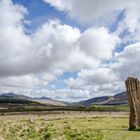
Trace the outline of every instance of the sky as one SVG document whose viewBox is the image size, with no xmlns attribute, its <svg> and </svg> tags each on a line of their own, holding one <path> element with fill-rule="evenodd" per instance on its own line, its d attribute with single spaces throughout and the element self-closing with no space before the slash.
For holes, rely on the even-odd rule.
<svg viewBox="0 0 140 140">
<path fill-rule="evenodd" d="M 83 0 L 0 0 L 0 93 L 5 93 L 12 92 L 17 94 L 21 94 L 33 97 L 39 97 L 44 96 L 62 101 L 75 102 L 99 96 L 113 95 L 125 91 L 125 80 L 130 76 L 140 78 L 140 9 L 140 0 Z"/>
</svg>

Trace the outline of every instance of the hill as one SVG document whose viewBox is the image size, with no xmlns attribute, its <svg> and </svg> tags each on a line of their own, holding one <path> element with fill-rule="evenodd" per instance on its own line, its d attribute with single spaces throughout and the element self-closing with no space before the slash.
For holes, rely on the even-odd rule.
<svg viewBox="0 0 140 140">
<path fill-rule="evenodd" d="M 29 100 L 33 99 L 29 97 L 24 95 L 19 95 L 12 93 L 4 93 L 0 95 L 0 99 L 1 97 L 5 97 L 15 99 L 21 99 L 25 100 Z"/>
<path fill-rule="evenodd" d="M 124 105 L 128 104 L 127 97 L 127 96 L 126 92 L 122 92 L 122 93 L 117 94 L 113 96 L 105 96 L 92 98 L 87 100 L 81 101 L 77 103 L 72 103 L 72 104 L 65 102 L 56 100 L 46 97 L 39 97 L 33 98 L 23 95 L 18 95 L 13 93 L 9 93 L 1 94 L 0 97 L 0 103 L 5 103 L 22 104 L 42 104 L 50 106 L 74 106 L 72 107 L 77 106 L 82 106 L 99 105 Z"/>
<path fill-rule="evenodd" d="M 88 106 L 93 104 L 98 105 L 119 105 L 128 104 L 127 97 L 127 96 L 126 92 L 122 92 L 113 96 L 105 96 L 92 98 L 87 100 L 81 101 L 78 103 L 77 104 L 77 105 L 81 105 Z"/>
<path fill-rule="evenodd" d="M 41 103 L 39 103 L 28 99 L 31 99 L 27 96 L 21 95 L 17 95 L 13 93 L 3 93 L 5 94 L 1 94 L 0 97 L 0 103 L 2 107 L 2 105 L 11 104 L 23 104 L 21 105 L 25 104 L 32 105 L 37 105 Z"/>
<path fill-rule="evenodd" d="M 65 106 L 70 105 L 66 102 L 64 102 L 56 100 L 46 97 L 37 97 L 33 98 L 23 95 L 18 95 L 14 93 L 4 93 L 0 95 L 0 103 L 5 103 L 20 104 L 34 104 L 32 103 L 36 104 L 34 103 L 38 104 L 42 104 L 52 106 Z"/>
<path fill-rule="evenodd" d="M 38 98 L 33 98 L 32 100 L 43 104 L 48 105 L 61 106 L 67 106 L 71 105 L 67 102 L 60 101 L 56 100 L 46 97 L 42 97 Z"/>
</svg>

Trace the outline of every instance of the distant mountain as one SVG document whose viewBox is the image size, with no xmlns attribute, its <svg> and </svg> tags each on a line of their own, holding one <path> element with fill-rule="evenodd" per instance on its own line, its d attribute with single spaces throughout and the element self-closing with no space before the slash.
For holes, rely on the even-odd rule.
<svg viewBox="0 0 140 140">
<path fill-rule="evenodd" d="M 69 104 L 69 103 L 61 101 L 56 100 L 46 97 L 42 96 L 44 97 L 38 97 L 32 98 L 24 95 L 20 95 L 13 93 L 4 93 L 0 95 L 0 104 L 2 101 L 2 103 L 6 102 L 4 103 L 16 103 L 14 102 L 19 103 L 17 102 L 21 103 L 22 102 L 26 103 L 26 102 L 28 103 L 30 101 L 36 102 L 47 105 L 60 106 L 68 106 Z"/>
<path fill-rule="evenodd" d="M 0 95 L 0 97 L 8 97 L 6 98 L 10 97 L 8 98 L 21 99 L 25 100 L 29 100 L 33 99 L 29 97 L 24 95 L 20 95 L 12 93 L 4 93 Z"/>
<path fill-rule="evenodd" d="M 0 104 L 5 106 L 6 108 L 6 105 L 10 104 L 10 106 L 15 105 L 28 105 L 26 104 L 31 105 L 40 105 L 40 103 L 30 100 L 31 99 L 27 96 L 14 94 L 15 93 L 3 93 L 5 94 L 1 94 L 0 97 Z"/>
<path fill-rule="evenodd" d="M 84 101 L 79 102 L 77 105 L 81 105 L 88 106 L 93 104 L 98 105 L 115 105 L 128 104 L 127 96 L 126 92 L 122 92 L 122 93 L 117 94 L 113 96 L 105 96 L 92 98 Z"/>
<path fill-rule="evenodd" d="M 127 97 L 127 96 L 126 92 L 122 92 L 122 93 L 117 94 L 113 96 L 105 96 L 92 98 L 87 100 L 81 101 L 77 103 L 72 103 L 72 104 L 65 102 L 56 100 L 46 97 L 42 96 L 44 97 L 37 97 L 33 98 L 23 95 L 19 95 L 12 93 L 4 93 L 0 95 L 0 103 L 5 103 L 3 102 L 10 103 L 14 103 L 12 102 L 21 103 L 27 103 L 31 101 L 32 102 L 36 102 L 47 105 L 60 106 L 72 106 L 70 105 L 74 106 L 76 105 L 80 106 L 78 105 L 82 106 L 80 105 L 88 106 L 93 104 L 98 105 L 115 105 L 128 104 Z"/>
<path fill-rule="evenodd" d="M 52 100 L 52 99 L 44 96 L 42 97 L 37 97 L 31 99 L 38 100 Z"/>
<path fill-rule="evenodd" d="M 67 106 L 71 105 L 67 102 L 55 100 L 47 97 L 42 96 L 44 97 L 40 97 L 32 98 L 33 101 L 36 101 L 43 104 L 49 105 L 62 106 Z"/>
</svg>

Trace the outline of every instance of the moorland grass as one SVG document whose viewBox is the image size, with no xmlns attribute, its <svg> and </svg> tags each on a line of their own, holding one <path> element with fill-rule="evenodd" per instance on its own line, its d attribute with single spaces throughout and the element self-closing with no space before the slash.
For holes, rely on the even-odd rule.
<svg viewBox="0 0 140 140">
<path fill-rule="evenodd" d="M 41 111 L 39 112 L 44 111 L 93 111 L 108 112 L 121 112 L 121 111 L 125 112 L 129 112 L 129 106 L 127 105 L 96 105 L 86 106 L 88 107 L 84 106 L 78 106 L 74 107 L 76 106 L 59 107 L 46 107 L 42 106 L 44 107 L 38 105 L 38 107 L 34 102 L 29 105 L 31 106 L 19 107 L 21 108 L 17 107 L 12 108 L 12 107 L 5 109 L 0 109 L 0 113 L 16 112 L 37 112 Z"/>
<path fill-rule="evenodd" d="M 51 120 L 39 119 L 29 120 L 31 119 L 16 120 L 16 119 L 11 121 L 7 119 L 3 121 L 0 121 L 0 137 L 6 140 L 140 140 L 140 133 L 136 131 L 128 131 L 128 117 L 100 117 L 96 116 L 98 117 L 89 117 L 69 118 L 57 119 Z"/>
</svg>

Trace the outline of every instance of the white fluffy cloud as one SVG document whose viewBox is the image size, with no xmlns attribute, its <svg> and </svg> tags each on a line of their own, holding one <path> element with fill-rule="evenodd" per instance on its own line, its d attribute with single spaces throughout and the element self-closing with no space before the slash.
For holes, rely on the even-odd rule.
<svg viewBox="0 0 140 140">
<path fill-rule="evenodd" d="M 25 14 L 28 14 L 28 10 L 21 5 L 13 4 L 11 0 L 1 0 L 0 3 L 0 77 L 0 92 L 11 92 L 20 93 L 32 96 L 46 96 L 63 100 L 75 101 L 95 96 L 116 93 L 124 90 L 124 80 L 130 75 L 140 77 L 139 71 L 140 67 L 139 63 L 140 43 L 135 43 L 132 45 L 125 46 L 125 49 L 121 52 L 114 54 L 117 45 L 122 41 L 129 39 L 139 41 L 139 37 L 134 37 L 134 33 L 139 34 L 139 18 L 137 0 L 129 4 L 129 0 L 120 1 L 120 0 L 110 1 L 106 2 L 105 0 L 90 0 L 86 1 L 76 0 L 71 0 L 67 1 L 61 0 L 53 1 L 55 0 L 44 0 L 59 10 L 68 12 L 71 17 L 76 18 L 83 23 L 92 23 L 98 19 L 99 21 L 107 17 L 104 15 L 108 15 L 110 21 L 120 10 L 125 10 L 125 17 L 119 22 L 119 26 L 117 31 L 113 33 L 109 31 L 106 27 L 102 26 L 95 27 L 94 24 L 83 32 L 79 29 L 62 23 L 58 20 L 51 20 L 45 23 L 31 34 L 27 34 L 25 26 L 26 23 Z M 69 89 L 49 90 L 49 83 L 55 81 L 64 72 L 74 72 L 78 72 L 77 78 L 69 78 L 64 81 L 69 87 Z M 118 36 L 127 28 L 130 33 L 128 36 L 129 38 L 124 37 L 123 40 Z"/>
<path fill-rule="evenodd" d="M 140 18 L 139 9 L 140 1 L 138 0 L 112 0 L 85 0 L 66 0 L 68 1 L 62 0 L 52 0 L 42 0 L 47 3 L 48 3 L 55 8 L 60 11 L 64 11 L 72 18 L 73 18 L 83 24 L 88 24 L 92 25 L 93 24 L 97 26 L 102 25 L 109 27 L 112 23 L 119 22 L 118 28 L 117 31 L 119 35 L 127 30 L 129 32 L 129 36 L 128 34 L 124 37 L 123 41 L 126 42 L 131 42 L 138 41 L 140 40 L 139 35 L 140 37 Z M 123 18 L 118 20 L 117 18 L 120 13 L 123 13 Z"/>
<path fill-rule="evenodd" d="M 88 62 L 91 63 L 94 61 L 83 53 L 79 51 L 75 44 L 77 40 L 80 35 L 80 31 L 67 25 L 62 25 L 56 21 L 52 21 L 45 24 L 32 35 L 27 35 L 24 29 L 24 14 L 28 10 L 23 7 L 18 5 L 14 5 L 10 0 L 6 1 L 2 0 L 0 3 L 0 11 L 1 9 L 0 16 L 1 20 L 0 27 L 1 32 L 0 33 L 1 38 L 0 39 L 0 68 L 1 66 L 0 72 L 0 76 L 22 75 L 31 73 L 35 73 L 47 71 L 59 71 L 65 69 L 70 69 L 73 64 L 80 68 L 84 64 L 81 64 L 81 59 L 85 59 L 85 65 L 88 65 Z M 72 60 L 72 54 L 79 55 L 78 63 Z M 68 52 L 71 54 L 67 55 L 67 53 Z"/>
<path fill-rule="evenodd" d="M 27 13 L 27 8 L 26 10 L 23 6 L 15 5 L 9 0 L 5 1 L 3 0 L 1 1 L 0 2 L 0 37 L 1 35 L 0 42 L 0 76 L 10 75 L 14 74 L 13 71 L 17 72 L 17 76 L 18 75 L 18 71 L 21 71 L 19 70 L 23 68 L 21 67 L 20 67 L 22 62 L 25 61 L 26 57 L 27 56 L 25 56 L 28 51 L 28 48 L 30 44 L 30 38 L 25 34 L 24 29 L 23 23 L 24 21 L 24 14 Z"/>
<path fill-rule="evenodd" d="M 133 76 L 140 77 L 139 70 L 140 69 L 139 62 L 140 58 L 139 57 L 140 43 L 139 45 L 140 37 L 140 17 L 139 10 L 140 0 L 123 0 L 125 1 L 117 0 L 90 0 L 86 1 L 76 0 L 70 0 L 66 1 L 62 0 L 58 0 L 57 3 L 53 0 L 43 0 L 46 2 L 57 9 L 57 10 L 64 11 L 72 18 L 81 23 L 93 25 L 106 25 L 108 28 L 111 22 L 118 22 L 117 29 L 115 32 L 119 36 L 121 36 L 120 42 L 126 44 L 131 43 L 131 45 L 121 46 L 125 49 L 113 56 L 112 55 L 116 45 L 120 41 L 116 34 L 108 34 L 107 29 L 103 27 L 97 28 L 93 30 L 91 28 L 84 32 L 79 40 L 82 50 L 88 55 L 94 57 L 94 59 L 112 59 L 112 63 L 105 64 L 100 64 L 97 68 L 89 69 L 85 69 L 81 70 L 78 74 L 78 79 L 71 78 L 65 82 L 71 87 L 74 88 L 87 88 L 92 90 L 100 95 L 105 92 L 106 93 L 112 91 L 116 92 L 125 89 L 123 82 L 128 76 Z M 119 19 L 115 18 L 120 14 L 123 16 Z M 99 47 L 92 47 L 97 46 Z M 107 26 L 106 24 L 107 21 Z"/>
<path fill-rule="evenodd" d="M 112 57 L 113 53 L 114 50 L 116 46 L 119 42 L 119 37 L 116 35 L 108 32 L 106 28 L 102 27 L 98 28 L 91 28 L 85 31 L 80 38 L 79 41 L 81 49 L 86 53 L 87 53 L 87 55 L 91 56 L 96 59 L 110 59 Z"/>
<path fill-rule="evenodd" d="M 82 90 L 78 89 L 80 90 L 74 89 L 60 89 L 54 90 L 42 89 L 38 89 L 40 90 L 36 90 L 35 94 L 33 91 L 30 96 L 35 97 L 43 96 L 47 96 L 47 97 L 55 99 L 64 101 L 73 102 L 73 101 L 75 102 L 80 100 L 84 100 L 86 95 L 86 98 L 90 98 L 91 96 L 88 90 L 84 89 L 86 90 Z"/>
<path fill-rule="evenodd" d="M 48 71 L 64 71 L 62 70 L 70 71 L 76 69 L 74 70 L 79 70 L 83 67 L 90 67 L 91 65 L 95 66 L 97 65 L 95 60 L 87 55 L 83 52 L 81 51 L 79 46 L 78 45 L 78 40 L 81 36 L 80 30 L 76 28 L 74 28 L 68 25 L 60 25 L 62 24 L 58 21 L 49 21 L 51 22 L 45 24 L 38 30 L 32 35 L 33 41 L 33 45 L 31 45 L 35 47 L 35 54 L 33 54 L 33 58 L 35 56 L 37 56 L 39 63 L 40 65 L 41 63 L 43 67 L 46 67 L 47 72 Z M 41 66 L 41 70 L 45 70 L 45 68 L 43 68 Z"/>
<path fill-rule="evenodd" d="M 140 50 L 140 42 L 134 44 L 126 46 L 124 50 L 124 51 L 115 54 L 115 59 L 114 57 L 115 62 L 113 64 L 105 66 L 101 65 L 103 66 L 100 68 L 89 70 L 82 70 L 82 71 L 78 73 L 78 79 L 70 78 L 65 82 L 72 88 L 79 89 L 82 87 L 83 89 L 87 89 L 92 93 L 97 93 L 96 96 L 104 95 L 108 94 L 117 93 L 121 91 L 125 90 L 125 86 L 124 82 L 128 76 L 132 76 L 135 77 L 140 78 L 140 71 L 139 73 L 140 66 L 139 62 L 140 58 L 140 54 L 139 56 Z"/>
<path fill-rule="evenodd" d="M 63 25 L 57 20 L 52 20 L 46 23 L 41 27 L 36 30 L 33 34 L 27 34 L 24 26 L 25 22 L 24 15 L 27 14 L 27 9 L 22 6 L 13 4 L 10 0 L 6 1 L 2 0 L 0 3 L 0 20 L 1 18 L 0 28 L 1 32 L 0 33 L 1 36 L 0 41 L 0 75 L 1 79 L 0 82 L 1 86 L 1 91 L 10 91 L 9 88 L 16 92 L 22 92 L 22 88 L 26 92 L 28 93 L 33 91 L 34 87 L 41 88 L 47 87 L 48 83 L 56 79 L 57 75 L 59 75 L 66 71 L 81 71 L 81 69 L 96 68 L 100 65 L 102 59 L 108 59 L 112 57 L 112 52 L 116 46 L 119 40 L 117 36 L 108 32 L 104 27 L 98 28 L 91 28 L 81 33 L 79 29 L 72 27 L 68 25 Z M 109 41 L 112 43 L 107 45 L 107 54 L 103 55 L 99 52 L 106 49 L 104 44 Z M 98 35 L 102 33 L 102 37 Z M 93 53 L 89 54 L 91 50 Z M 79 90 L 76 91 L 79 92 Z"/>
<path fill-rule="evenodd" d="M 0 72 L 0 76 L 8 76 L 32 74 L 42 72 L 48 72 L 53 73 L 73 70 L 78 71 L 82 68 L 91 68 L 96 67 L 101 59 L 106 59 L 111 58 L 112 52 L 116 46 L 119 40 L 117 36 L 108 32 L 105 28 L 101 27 L 102 28 L 93 28 L 89 29 L 82 33 L 81 33 L 79 29 L 72 27 L 68 25 L 62 25 L 59 21 L 55 20 L 50 21 L 46 23 L 41 27 L 36 30 L 33 34 L 27 35 L 24 29 L 24 13 L 28 11 L 23 7 L 18 5 L 14 5 L 11 1 L 1 1 L 0 6 L 3 11 L 0 16 L 1 20 L 2 26 L 0 26 L 1 32 L 0 44 L 1 48 L 1 53 L 0 58 L 1 56 L 0 68 L 1 66 Z M 7 16 L 2 15 L 5 11 L 8 11 Z M 14 18 L 10 21 L 11 17 Z M 102 50 L 105 53 L 101 53 Z"/>
<path fill-rule="evenodd" d="M 98 69 L 90 70 L 82 70 L 82 71 L 78 73 L 78 78 L 76 79 L 71 78 L 67 80 L 66 81 L 67 84 L 72 88 L 76 89 L 80 89 L 82 86 L 82 89 L 87 89 L 91 94 L 92 97 L 94 93 L 97 96 L 104 95 L 108 95 L 114 93 L 116 93 L 122 90 L 123 90 L 124 86 L 116 74 L 109 68 L 96 68 Z"/>
<path fill-rule="evenodd" d="M 124 18 L 120 21 L 117 31 L 118 33 L 122 33 L 126 31 L 129 32 L 125 35 L 124 36 L 123 41 L 127 43 L 127 42 L 130 43 L 138 41 L 140 41 L 140 19 L 139 8 L 140 2 L 139 0 L 135 0 L 133 1 L 129 1 L 129 4 L 125 10 L 124 14 Z"/>
<path fill-rule="evenodd" d="M 140 65 L 139 61 L 140 59 L 140 42 L 136 42 L 138 43 L 135 43 L 131 45 L 126 46 L 124 50 L 125 51 L 119 52 L 121 53 L 116 53 L 116 63 L 113 65 L 112 66 L 113 71 L 115 71 L 120 79 L 123 80 L 125 80 L 128 76 L 132 76 L 140 78 L 140 71 L 139 73 Z"/>
<path fill-rule="evenodd" d="M 100 21 L 103 17 L 105 21 L 107 18 L 110 22 L 112 18 L 113 19 L 114 19 L 113 15 L 117 15 L 117 12 L 122 10 L 126 8 L 129 4 L 130 0 L 111 0 L 77 0 L 67 0 L 69 1 L 61 0 L 57 0 L 57 3 L 56 0 L 44 0 L 44 2 L 46 2 L 50 4 L 52 6 L 61 11 L 66 11 L 72 17 L 79 20 L 80 22 L 85 23 L 91 23 L 95 22 L 95 20 L 99 19 Z M 109 16 L 106 15 L 110 14 L 109 15 Z"/>
</svg>

